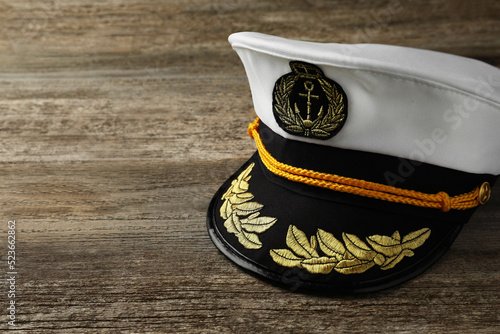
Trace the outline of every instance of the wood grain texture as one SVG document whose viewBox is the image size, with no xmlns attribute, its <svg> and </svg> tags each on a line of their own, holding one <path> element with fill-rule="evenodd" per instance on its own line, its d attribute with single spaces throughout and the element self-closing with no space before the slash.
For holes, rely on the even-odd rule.
<svg viewBox="0 0 500 334">
<path fill-rule="evenodd" d="M 500 67 L 500 1 L 488 0 L 478 2 L 434 0 L 422 1 L 301 1 L 105 0 L 101 1 L 69 0 L 4 0 L 0 2 L 0 251 L 2 279 L 0 330 L 9 330 L 7 316 L 7 221 L 16 219 L 17 282 L 16 289 L 16 329 L 29 333 L 84 333 L 88 332 L 159 333 L 487 333 L 500 332 L 500 185 L 495 186 L 490 204 L 479 209 L 445 256 L 426 273 L 399 287 L 371 295 L 328 298 L 288 292 L 247 275 L 218 252 L 209 239 L 205 225 L 207 206 L 216 189 L 254 152 L 254 145 L 246 133 L 246 125 L 254 119 L 251 97 L 243 67 L 227 42 L 229 33 L 247 30 L 318 42 L 368 42 L 394 44 L 438 50 L 480 59 Z"/>
</svg>

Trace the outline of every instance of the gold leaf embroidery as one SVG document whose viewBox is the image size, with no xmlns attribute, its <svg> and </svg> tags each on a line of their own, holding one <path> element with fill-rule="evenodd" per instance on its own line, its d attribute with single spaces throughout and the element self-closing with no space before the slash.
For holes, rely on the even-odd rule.
<svg viewBox="0 0 500 334">
<path fill-rule="evenodd" d="M 235 233 L 233 234 L 241 233 L 241 225 L 238 216 L 234 214 L 233 214 L 227 218 L 224 223 L 224 225 L 229 233 Z"/>
<path fill-rule="evenodd" d="M 409 249 L 404 249 L 397 255 L 390 258 L 387 258 L 386 261 L 382 264 L 381 269 L 384 270 L 390 269 L 392 268 L 398 263 L 406 256 L 410 257 L 414 255 L 413 251 Z"/>
<path fill-rule="evenodd" d="M 327 274 L 331 272 L 338 262 L 335 258 L 327 257 L 313 257 L 315 258 L 306 259 L 301 262 L 302 267 L 309 271 L 310 273 L 317 274 Z"/>
<path fill-rule="evenodd" d="M 220 210 L 220 214 L 223 219 L 228 219 L 228 217 L 230 217 L 232 213 L 231 203 L 229 201 L 225 201 L 221 207 Z"/>
<path fill-rule="evenodd" d="M 409 248 L 413 249 L 421 246 L 430 235 L 430 229 L 426 228 L 410 233 L 404 237 L 403 238 L 402 242 L 404 243 L 403 244 L 409 243 Z"/>
<path fill-rule="evenodd" d="M 360 274 L 378 264 L 383 271 L 393 268 L 406 257 L 414 256 L 413 250 L 421 246 L 429 238 L 431 231 L 428 227 L 409 233 L 401 239 L 399 232 L 395 231 L 391 236 L 375 235 L 366 238 L 366 243 L 354 234 L 342 233 L 343 243 L 334 237 L 331 233 L 318 229 L 315 235 L 308 238 L 305 233 L 293 225 L 290 225 L 286 237 L 286 244 L 291 249 L 271 249 L 270 254 L 273 260 L 281 266 L 303 268 L 313 274 L 327 274 L 334 270 L 342 274 Z M 257 234 L 265 232 L 277 222 L 277 218 L 271 217 L 260 217 L 260 210 L 265 206 L 253 200 L 254 196 L 248 191 L 249 187 L 250 173 L 255 164 L 251 163 L 232 183 L 229 189 L 221 196 L 224 201 L 220 208 L 220 215 L 224 220 L 225 229 L 236 236 L 241 245 L 248 249 L 258 249 L 263 246 Z M 319 255 L 317 250 L 318 246 L 325 255 Z"/>
<path fill-rule="evenodd" d="M 294 253 L 287 249 L 273 249 L 269 252 L 274 261 L 280 265 L 287 267 L 301 267 L 301 263 L 304 259 L 297 256 Z"/>
<path fill-rule="evenodd" d="M 262 247 L 262 244 L 256 234 L 247 232 L 243 229 L 240 231 L 242 232 L 237 234 L 238 240 L 245 248 L 250 249 L 258 249 Z"/>
<path fill-rule="evenodd" d="M 234 194 L 234 195 L 230 197 L 230 201 L 233 205 L 245 203 L 254 198 L 254 196 L 250 193 L 243 193 L 239 194 Z"/>
<path fill-rule="evenodd" d="M 366 260 L 371 261 L 376 256 L 376 252 L 372 250 L 361 240 L 356 236 L 351 234 L 343 233 L 343 239 L 346 245 L 347 250 L 356 258 L 362 260 Z"/>
<path fill-rule="evenodd" d="M 340 261 L 336 267 L 335 268 L 336 271 L 342 274 L 352 274 L 361 273 L 369 269 L 375 265 L 376 264 L 372 261 L 365 261 L 355 258 L 354 259 L 344 260 Z"/>
<path fill-rule="evenodd" d="M 373 249 L 382 254 L 386 256 L 391 257 L 396 255 L 401 252 L 402 246 L 400 241 L 391 237 L 378 235 L 367 237 L 367 241 Z"/>
<path fill-rule="evenodd" d="M 247 219 L 242 219 L 241 222 L 241 227 L 247 231 L 250 232 L 262 233 L 268 229 L 272 226 L 273 226 L 277 219 L 272 217 L 256 217 L 252 218 L 250 217 Z"/>
<path fill-rule="evenodd" d="M 420 247 L 430 237 L 431 229 L 425 228 L 408 234 L 401 240 L 398 230 L 390 236 L 373 235 L 366 238 L 368 244 L 355 235 L 346 233 L 342 233 L 343 243 L 337 239 L 330 233 L 320 229 L 308 240 L 306 235 L 294 225 L 290 225 L 287 233 L 286 244 L 292 250 L 284 249 L 271 249 L 270 255 L 277 264 L 288 267 L 301 267 L 313 274 L 327 274 L 334 270 L 342 274 L 357 274 L 362 273 L 376 265 L 380 266 L 381 270 L 387 270 L 395 267 L 405 257 L 410 257 L 414 255 L 413 249 Z M 316 251 L 317 245 L 326 256 L 320 256 Z"/>
<path fill-rule="evenodd" d="M 315 250 L 316 249 L 318 245 L 317 240 L 315 236 L 316 235 L 314 235 L 310 237 L 310 242 L 311 248 Z"/>
<path fill-rule="evenodd" d="M 318 228 L 317 235 L 317 239 L 321 250 L 327 255 L 331 257 L 335 257 L 339 262 L 343 257 L 346 250 L 343 244 L 335 238 L 332 234 Z"/>
<path fill-rule="evenodd" d="M 255 196 L 248 191 L 249 187 L 250 174 L 255 164 L 251 163 L 232 183 L 228 190 L 223 194 L 221 199 L 224 201 L 219 210 L 221 218 L 225 219 L 224 225 L 228 233 L 234 233 L 241 245 L 248 249 L 258 249 L 262 247 L 262 243 L 256 233 L 261 233 L 273 226 L 276 222 L 278 218 L 268 217 L 259 217 L 263 205 L 257 202 L 251 202 Z"/>
<path fill-rule="evenodd" d="M 249 215 L 255 213 L 259 211 L 263 208 L 263 205 L 256 202 L 248 202 L 244 203 L 238 204 L 233 204 L 234 209 L 237 214 L 240 215 Z"/>
<path fill-rule="evenodd" d="M 287 233 L 286 242 L 287 246 L 289 247 L 298 255 L 306 258 L 317 257 L 319 256 L 316 250 L 311 245 L 305 233 L 300 230 L 294 225 L 290 225 Z"/>
<path fill-rule="evenodd" d="M 398 255 L 404 250 L 409 250 L 417 248 L 421 246 L 430 235 L 430 229 L 426 228 L 410 233 L 403 238 L 402 243 L 400 240 L 399 233 L 395 236 L 398 238 L 376 235 L 367 238 L 367 241 L 374 250 L 388 257 L 393 257 Z"/>
</svg>

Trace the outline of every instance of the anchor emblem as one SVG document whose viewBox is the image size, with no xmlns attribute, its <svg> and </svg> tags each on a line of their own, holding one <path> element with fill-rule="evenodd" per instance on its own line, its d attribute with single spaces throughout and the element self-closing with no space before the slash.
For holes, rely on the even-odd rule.
<svg viewBox="0 0 500 334">
<path fill-rule="evenodd" d="M 292 72 L 285 75 L 276 82 L 273 94 L 273 113 L 280 127 L 290 134 L 321 139 L 329 139 L 339 132 L 347 118 L 347 97 L 340 85 L 334 81 L 325 77 L 321 69 L 314 65 L 302 62 L 290 62 Z"/>
<path fill-rule="evenodd" d="M 314 89 L 314 84 L 310 81 L 305 81 L 304 86 L 305 90 L 306 88 L 307 94 L 303 93 L 299 93 L 299 96 L 302 96 L 307 97 L 307 116 L 306 120 L 302 119 L 302 123 L 303 123 L 306 129 L 306 130 L 312 127 L 313 123 L 311 120 L 311 104 L 312 106 L 311 98 L 318 99 L 319 99 L 319 95 L 312 95 L 311 93 Z M 300 117 L 300 111 L 295 102 L 294 106 L 296 114 Z M 321 106 L 317 117 L 321 117 L 321 116 L 323 112 L 323 106 Z"/>
</svg>

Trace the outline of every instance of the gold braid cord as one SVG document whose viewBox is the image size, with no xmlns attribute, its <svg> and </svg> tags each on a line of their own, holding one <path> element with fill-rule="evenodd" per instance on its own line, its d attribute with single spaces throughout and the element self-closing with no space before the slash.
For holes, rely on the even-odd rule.
<svg viewBox="0 0 500 334">
<path fill-rule="evenodd" d="M 448 212 L 450 209 L 463 210 L 472 208 L 478 206 L 483 201 L 480 201 L 480 186 L 470 192 L 457 196 L 451 197 L 445 192 L 440 192 L 436 194 L 428 194 L 416 191 L 403 189 L 390 186 L 352 178 L 344 177 L 332 174 L 323 173 L 291 166 L 278 161 L 267 151 L 260 138 L 258 129 L 259 127 L 259 117 L 254 122 L 249 125 L 248 130 L 249 135 L 255 140 L 260 157 L 265 166 L 273 173 L 292 181 L 333 190 L 397 203 L 406 204 L 422 207 L 439 209 L 444 212 Z M 487 182 L 481 187 L 486 188 Z"/>
</svg>

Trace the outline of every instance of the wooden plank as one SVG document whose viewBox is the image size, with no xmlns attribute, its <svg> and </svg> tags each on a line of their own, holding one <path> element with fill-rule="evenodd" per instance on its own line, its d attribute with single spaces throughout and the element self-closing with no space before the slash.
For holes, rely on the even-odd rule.
<svg viewBox="0 0 500 334">
<path fill-rule="evenodd" d="M 0 329 L 7 330 L 7 221 L 16 220 L 16 328 L 29 332 L 232 333 L 236 332 L 351 333 L 423 332 L 436 333 L 490 333 L 500 331 L 500 277 L 499 273 L 500 185 L 495 185 L 489 205 L 480 208 L 447 253 L 434 267 L 414 280 L 396 288 L 364 296 L 327 297 L 292 293 L 263 282 L 234 266 L 212 245 L 205 228 L 206 209 L 215 190 L 255 151 L 245 127 L 254 118 L 251 97 L 243 67 L 226 40 L 231 32 L 248 30 L 319 42 L 375 42 L 433 49 L 480 59 L 500 67 L 500 2 L 491 0 L 478 2 L 446 1 L 248 1 L 161 0 L 43 1 L 18 0 L 14 2 L 0 1 L 0 198 L 1 210 L 0 236 L 2 291 Z"/>
</svg>

